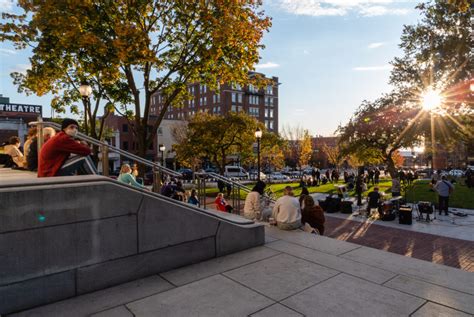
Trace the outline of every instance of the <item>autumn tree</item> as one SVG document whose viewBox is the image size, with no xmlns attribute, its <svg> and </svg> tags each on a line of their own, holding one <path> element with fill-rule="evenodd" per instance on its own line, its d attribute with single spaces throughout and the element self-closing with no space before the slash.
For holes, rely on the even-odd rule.
<svg viewBox="0 0 474 317">
<path fill-rule="evenodd" d="M 73 87 L 84 80 L 94 83 L 96 102 L 99 95 L 113 104 L 117 111 L 129 119 L 137 141 L 139 155 L 144 156 L 147 149 L 154 139 L 158 128 L 170 105 L 179 106 L 187 96 L 186 82 L 199 82 L 216 90 L 219 82 L 236 82 L 244 84 L 249 80 L 248 73 L 259 60 L 258 50 L 263 47 L 260 42 L 265 31 L 269 29 L 271 23 L 261 10 L 261 2 L 257 0 L 241 1 L 219 1 L 155 0 L 130 2 L 125 0 L 65 1 L 45 1 L 19 0 L 18 6 L 25 11 L 21 15 L 2 13 L 4 22 L 0 24 L 0 40 L 13 42 L 18 49 L 32 48 L 31 68 L 24 77 L 17 77 L 17 85 L 40 96 L 50 92 L 59 97 L 58 102 L 70 107 L 70 102 L 64 99 L 71 91 L 71 100 L 77 100 L 77 90 Z M 164 101 L 157 119 L 150 122 L 151 96 L 159 91 Z M 94 113 L 96 108 L 83 109 Z"/>
<path fill-rule="evenodd" d="M 261 157 L 262 165 L 269 169 L 280 169 L 284 167 L 284 154 L 283 150 L 286 146 L 286 141 L 278 135 L 274 133 L 270 133 L 265 131 L 262 136 L 261 145 Z M 256 161 L 252 162 L 256 164 Z"/>
<path fill-rule="evenodd" d="M 420 127 L 419 134 L 431 138 L 431 133 L 436 139 L 445 143 L 472 140 L 474 133 L 474 121 L 473 94 L 470 88 L 470 81 L 473 77 L 473 52 L 474 39 L 471 35 L 471 10 L 459 10 L 466 2 L 461 0 L 444 1 L 438 0 L 419 4 L 417 7 L 422 17 L 418 24 L 404 26 L 400 47 L 403 51 L 403 55 L 394 59 L 392 63 L 393 67 L 390 78 L 390 84 L 394 86 L 397 92 L 403 92 L 406 101 L 416 101 L 420 103 L 420 109 L 424 92 L 431 90 L 441 93 L 443 101 L 441 107 L 429 115 L 420 110 L 417 120 L 425 122 Z"/>
<path fill-rule="evenodd" d="M 338 127 L 338 131 L 340 135 L 339 143 L 342 155 L 347 155 L 361 153 L 369 153 L 372 159 L 378 159 L 387 165 L 387 169 L 393 178 L 396 174 L 396 169 L 394 157 L 399 149 L 413 146 L 420 141 L 415 137 L 416 132 L 419 128 L 418 123 L 414 118 L 418 110 L 417 105 L 406 103 L 402 94 L 397 94 L 392 92 L 372 102 L 365 101 L 359 108 L 353 116 L 347 125 Z"/>
<path fill-rule="evenodd" d="M 313 151 L 312 150 L 312 138 L 308 130 L 304 130 L 302 139 L 298 141 L 301 143 L 300 148 L 300 152 L 298 158 L 298 164 L 300 168 L 309 164 Z"/>
<path fill-rule="evenodd" d="M 336 168 L 338 168 L 342 163 L 344 159 L 344 158 L 340 150 L 339 145 L 333 146 L 328 146 L 327 144 L 323 144 L 321 148 L 322 152 L 327 156 L 328 162 L 334 166 Z"/>
<path fill-rule="evenodd" d="M 178 143 L 174 147 L 177 157 L 180 162 L 188 162 L 196 158 L 207 158 L 218 168 L 221 173 L 224 173 L 224 169 L 227 164 L 229 156 L 234 155 L 238 155 L 241 161 L 253 160 L 253 145 L 255 140 L 254 133 L 258 125 L 263 131 L 263 124 L 259 123 L 256 119 L 244 113 L 230 113 L 226 115 L 214 115 L 206 113 L 198 113 L 187 123 L 187 128 L 181 136 L 178 135 L 177 131 L 173 131 L 173 136 Z"/>
<path fill-rule="evenodd" d="M 284 151 L 285 159 L 288 165 L 297 167 L 301 168 L 302 166 L 307 165 L 310 161 L 313 153 L 312 148 L 312 138 L 309 133 L 309 131 L 302 128 L 302 127 L 298 125 L 296 126 L 284 126 L 282 132 L 282 137 L 287 141 L 286 146 Z"/>
</svg>

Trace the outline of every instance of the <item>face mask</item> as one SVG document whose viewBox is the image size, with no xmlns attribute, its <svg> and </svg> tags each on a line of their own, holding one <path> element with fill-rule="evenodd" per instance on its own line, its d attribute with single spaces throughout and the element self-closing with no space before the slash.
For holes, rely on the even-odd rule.
<svg viewBox="0 0 474 317">
<path fill-rule="evenodd" d="M 76 137 L 78 131 L 76 130 L 78 129 L 72 128 L 73 129 L 68 129 L 64 132 L 71 137 Z"/>
</svg>

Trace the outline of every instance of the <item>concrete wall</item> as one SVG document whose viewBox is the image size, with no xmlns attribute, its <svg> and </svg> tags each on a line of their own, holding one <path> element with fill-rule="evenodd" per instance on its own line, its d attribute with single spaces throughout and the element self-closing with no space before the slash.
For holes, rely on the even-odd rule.
<svg viewBox="0 0 474 317">
<path fill-rule="evenodd" d="M 10 313 L 104 288 L 193 263 L 263 244 L 265 239 L 263 227 L 245 219 L 232 215 L 198 209 L 154 194 L 140 191 L 101 176 L 81 176 L 38 179 L 19 182 L 0 182 L 0 314 Z"/>
</svg>

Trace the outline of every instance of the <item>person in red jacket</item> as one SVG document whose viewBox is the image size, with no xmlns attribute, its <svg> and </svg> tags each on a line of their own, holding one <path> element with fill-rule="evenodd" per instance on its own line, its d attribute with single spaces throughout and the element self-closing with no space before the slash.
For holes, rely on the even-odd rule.
<svg viewBox="0 0 474 317">
<path fill-rule="evenodd" d="M 77 134 L 79 126 L 78 121 L 71 119 L 64 119 L 62 123 L 62 128 L 60 132 L 43 145 L 40 152 L 38 166 L 38 177 L 43 177 L 62 176 L 73 175 L 77 172 L 83 174 L 96 174 L 96 170 L 92 160 L 88 157 L 91 153 L 90 147 L 77 141 L 74 139 Z M 77 155 L 70 157 L 72 153 Z"/>
<path fill-rule="evenodd" d="M 216 198 L 214 203 L 215 203 L 216 208 L 218 211 L 227 212 L 226 205 L 227 207 L 227 203 L 224 198 L 224 194 L 219 192 Z"/>
</svg>

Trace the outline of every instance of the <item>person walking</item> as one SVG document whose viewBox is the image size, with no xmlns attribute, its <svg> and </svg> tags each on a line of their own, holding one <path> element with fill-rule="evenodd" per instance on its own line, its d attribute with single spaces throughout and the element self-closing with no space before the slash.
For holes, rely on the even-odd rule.
<svg viewBox="0 0 474 317">
<path fill-rule="evenodd" d="M 434 188 L 438 194 L 439 202 L 439 214 L 440 216 L 443 210 L 447 216 L 448 214 L 449 202 L 449 198 L 450 194 L 454 191 L 454 185 L 452 185 L 452 183 L 448 181 L 445 175 L 443 175 L 439 181 L 438 181 L 434 187 Z"/>
</svg>

